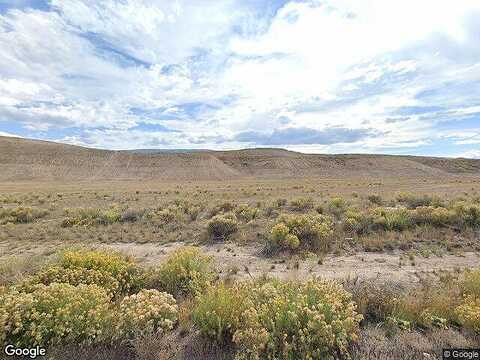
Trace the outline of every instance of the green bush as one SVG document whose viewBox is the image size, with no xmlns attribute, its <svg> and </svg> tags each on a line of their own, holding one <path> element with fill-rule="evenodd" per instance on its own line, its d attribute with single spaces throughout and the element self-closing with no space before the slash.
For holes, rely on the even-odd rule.
<svg viewBox="0 0 480 360">
<path fill-rule="evenodd" d="M 400 192 L 396 198 L 398 202 L 404 205 L 410 209 L 414 209 L 418 207 L 427 207 L 429 206 L 440 207 L 444 206 L 442 200 L 437 197 L 426 195 L 421 196 L 417 195 L 407 192 Z"/>
<path fill-rule="evenodd" d="M 277 224 L 271 229 L 269 245 L 274 248 L 281 248 L 294 249 L 300 246 L 321 250 L 327 250 L 329 245 L 328 240 L 333 233 L 333 223 L 330 217 L 318 214 L 308 214 L 304 215 L 284 215 L 279 218 Z"/>
<path fill-rule="evenodd" d="M 380 228 L 386 230 L 391 230 L 402 231 L 408 229 L 414 225 L 414 220 L 412 214 L 408 209 L 404 208 L 376 208 L 373 212 L 373 220 L 375 227 Z"/>
<path fill-rule="evenodd" d="M 279 198 L 275 200 L 274 205 L 278 208 L 284 207 L 287 203 L 287 199 L 283 198 Z"/>
<path fill-rule="evenodd" d="M 233 335 L 240 325 L 240 316 L 246 310 L 248 305 L 246 301 L 248 293 L 248 289 L 240 284 L 234 287 L 228 287 L 222 283 L 210 288 L 198 298 L 192 314 L 192 321 L 200 331 L 204 335 L 220 343 L 224 343 L 232 340 Z"/>
<path fill-rule="evenodd" d="M 367 197 L 367 198 L 370 203 L 377 205 L 381 205 L 383 204 L 383 200 L 381 196 L 377 194 L 372 194 Z"/>
<path fill-rule="evenodd" d="M 305 283 L 283 282 L 273 280 L 238 284 L 229 289 L 222 285 L 209 291 L 200 297 L 193 314 L 193 321 L 204 335 L 221 342 L 233 341 L 239 349 L 237 359 L 292 359 L 296 358 L 307 359 L 317 359 L 331 357 L 338 353 L 347 356 L 348 343 L 357 338 L 358 324 L 362 317 L 356 313 L 355 305 L 351 300 L 351 296 L 339 285 L 330 281 L 312 280 Z"/>
<path fill-rule="evenodd" d="M 348 205 L 345 199 L 344 199 L 340 197 L 336 197 L 336 198 L 331 199 L 328 205 L 328 209 L 330 213 L 334 215 L 335 217 L 339 218 L 344 214 L 347 209 Z"/>
<path fill-rule="evenodd" d="M 186 214 L 188 215 L 191 221 L 195 221 L 198 217 L 201 211 L 202 210 L 200 206 L 189 206 L 189 207 L 185 209 Z"/>
<path fill-rule="evenodd" d="M 139 221 L 142 219 L 151 217 L 151 213 L 145 210 L 139 210 L 123 209 L 115 204 L 110 209 L 104 210 L 96 208 L 88 208 L 66 209 L 65 210 L 66 217 L 62 220 L 62 227 L 83 226 L 106 225 L 117 223 L 126 223 Z"/>
<path fill-rule="evenodd" d="M 62 227 L 81 226 L 107 225 L 122 221 L 122 213 L 118 207 L 113 207 L 113 208 L 106 210 L 97 209 L 91 208 L 69 209 L 65 209 L 66 217 L 62 222 Z"/>
<path fill-rule="evenodd" d="M 256 218 L 258 214 L 258 208 L 250 207 L 249 206 L 244 204 L 245 205 L 241 205 L 235 209 L 236 217 L 241 220 L 247 222 L 248 222 Z"/>
<path fill-rule="evenodd" d="M 0 208 L 0 224 L 13 223 L 17 224 L 24 223 L 28 223 L 32 222 L 37 219 L 44 217 L 48 214 L 48 211 L 41 209 L 34 208 L 28 207 L 17 207 L 15 208 Z"/>
<path fill-rule="evenodd" d="M 459 202 L 455 204 L 454 203 L 453 208 L 459 217 L 461 222 L 463 225 L 475 228 L 480 226 L 480 205 L 476 204 L 471 204 L 464 202 Z"/>
<path fill-rule="evenodd" d="M 158 270 L 153 271 L 150 277 L 150 286 L 168 292 L 176 297 L 187 296 L 196 296 L 202 292 L 211 285 L 215 278 L 215 273 L 212 268 L 212 257 L 204 254 L 197 248 L 191 247 L 185 247 L 177 250 L 168 257 Z"/>
<path fill-rule="evenodd" d="M 460 324 L 470 331 L 480 332 L 480 281 L 480 269 L 472 271 L 467 271 L 459 275 L 449 274 L 440 277 L 440 281 L 423 281 L 417 286 L 407 291 L 399 287 L 372 281 L 351 284 L 347 282 L 347 289 L 351 292 L 360 312 L 364 314 L 366 321 L 382 322 L 388 325 L 410 330 L 414 327 L 425 329 L 438 328 L 445 329 L 451 324 L 456 326 Z"/>
<path fill-rule="evenodd" d="M 363 234 L 367 233 L 371 230 L 373 223 L 373 218 L 369 212 L 362 212 L 356 209 L 351 208 L 346 211 L 345 215 L 345 219 L 343 225 L 345 231 L 359 234 Z"/>
<path fill-rule="evenodd" d="M 297 211 L 305 212 L 313 209 L 315 204 L 313 198 L 309 197 L 310 198 L 299 198 L 291 201 L 290 203 L 292 210 Z"/>
<path fill-rule="evenodd" d="M 392 208 L 378 207 L 364 212 L 351 208 L 346 211 L 343 226 L 346 231 L 360 234 L 364 234 L 374 230 L 402 231 L 413 227 L 416 225 L 428 225 L 436 227 L 445 227 L 460 224 L 467 224 L 470 226 L 475 223 L 475 211 L 469 210 L 463 213 L 464 205 L 458 206 L 453 209 L 448 209 L 443 207 L 425 206 L 421 206 L 414 209 L 408 209 L 404 207 Z M 466 216 L 465 213 L 470 214 Z"/>
<path fill-rule="evenodd" d="M 179 212 L 174 208 L 169 207 L 156 212 L 155 217 L 159 219 L 162 224 L 169 224 L 175 221 L 179 216 Z"/>
<path fill-rule="evenodd" d="M 216 240 L 225 240 L 231 235 L 238 231 L 238 224 L 236 219 L 233 214 L 227 214 L 225 215 L 216 215 L 208 222 L 207 227 L 207 232 L 211 239 Z"/>
<path fill-rule="evenodd" d="M 130 223 L 139 221 L 146 216 L 147 216 L 147 214 L 146 210 L 127 210 L 122 213 L 120 218 L 120 222 L 125 223 Z"/>
<path fill-rule="evenodd" d="M 458 302 L 461 298 L 456 281 L 449 279 L 434 283 L 430 282 L 425 282 L 420 286 L 412 289 L 400 297 L 393 313 L 393 317 L 406 321 L 411 324 L 421 328 L 444 327 L 449 323 L 458 323 L 458 317 L 455 311 Z"/>
<path fill-rule="evenodd" d="M 141 290 L 139 293 L 123 298 L 119 306 L 119 310 L 116 336 L 123 338 L 133 338 L 139 336 L 143 336 L 161 331 L 165 332 L 172 329 L 177 320 L 178 310 L 175 299 L 169 294 L 155 290 Z"/>
<path fill-rule="evenodd" d="M 0 295 L 0 343 L 4 344 L 9 343 L 24 347 L 45 346 L 56 344 L 74 344 L 89 343 L 102 340 L 106 335 L 106 330 L 111 326 L 112 314 L 110 307 L 110 297 L 105 290 L 95 285 L 82 285 L 76 286 L 55 283 L 48 286 L 40 285 L 31 293 L 21 293 L 13 291 Z"/>
</svg>

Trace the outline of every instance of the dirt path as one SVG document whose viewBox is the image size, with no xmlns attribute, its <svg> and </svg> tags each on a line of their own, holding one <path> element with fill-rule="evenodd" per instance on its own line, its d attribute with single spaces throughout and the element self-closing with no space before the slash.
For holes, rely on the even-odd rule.
<svg viewBox="0 0 480 360">
<path fill-rule="evenodd" d="M 348 256 L 338 256 L 328 255 L 319 263 L 319 256 L 314 256 L 304 259 L 297 257 L 283 257 L 267 258 L 261 255 L 259 247 L 249 246 L 238 246 L 234 244 L 219 244 L 215 245 L 201 246 L 202 250 L 213 256 L 218 268 L 225 274 L 239 278 L 255 277 L 265 274 L 284 279 L 303 279 L 313 276 L 341 279 L 349 278 L 370 279 L 378 279 L 378 281 L 396 281 L 404 283 L 416 282 L 427 274 L 433 274 L 443 271 L 452 271 L 458 269 L 480 267 L 480 254 L 470 252 L 459 255 L 432 256 L 427 258 L 416 256 L 413 265 L 411 260 L 404 256 L 400 266 L 400 253 L 360 253 Z M 169 253 L 182 246 L 179 242 L 166 245 L 146 244 L 111 244 L 106 246 L 133 255 L 146 265 L 156 265 L 166 258 Z"/>
<path fill-rule="evenodd" d="M 480 267 L 480 253 L 468 252 L 458 255 L 450 255 L 423 257 L 417 256 L 412 260 L 400 252 L 388 253 L 360 253 L 342 256 L 328 255 L 323 258 L 315 255 L 305 258 L 298 256 L 277 256 L 269 258 L 261 255 L 261 247 L 253 245 L 249 246 L 226 243 L 227 244 L 204 245 L 200 246 L 203 252 L 213 256 L 217 268 L 225 276 L 236 278 L 245 278 L 256 277 L 266 274 L 283 279 L 304 279 L 314 276 L 339 279 L 375 279 L 381 282 L 392 281 L 408 284 L 414 284 L 427 275 L 434 275 L 444 271 L 453 271 L 459 269 Z M 89 244 L 90 246 L 115 250 L 134 256 L 142 264 L 148 266 L 154 266 L 164 261 L 169 253 L 186 244 L 178 243 L 159 244 L 151 243 L 143 244 L 133 243 Z M 54 245 L 30 246 L 7 251 L 8 243 L 0 243 L 0 263 L 14 253 L 19 258 L 32 258 L 36 256 L 48 256 L 63 247 Z"/>
</svg>

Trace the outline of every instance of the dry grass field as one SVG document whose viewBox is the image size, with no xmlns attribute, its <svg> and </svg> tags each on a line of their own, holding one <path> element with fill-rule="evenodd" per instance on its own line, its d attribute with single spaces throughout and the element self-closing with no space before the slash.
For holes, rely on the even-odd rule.
<svg viewBox="0 0 480 360">
<path fill-rule="evenodd" d="M 71 264 L 61 254 L 83 254 L 86 248 L 99 250 L 88 264 L 96 263 L 95 257 L 121 252 L 146 276 L 140 288 L 165 291 L 175 296 L 178 309 L 170 327 L 158 326 L 148 333 L 92 342 L 69 341 L 66 335 L 45 337 L 51 358 L 132 359 L 233 359 L 243 354 L 247 359 L 286 358 L 423 359 L 441 358 L 440 352 L 443 347 L 478 347 L 480 326 L 480 271 L 480 215 L 480 161 L 470 160 L 358 155 L 342 156 L 305 155 L 278 150 L 263 150 L 149 155 L 93 150 L 50 143 L 0 138 L 0 296 L 8 297 L 10 289 L 35 280 L 49 287 L 48 275 L 35 275 L 56 264 Z M 260 306 L 265 286 L 273 287 L 280 297 L 290 293 L 314 292 L 325 302 L 325 293 L 347 291 L 356 305 L 356 326 L 337 332 L 330 342 L 311 338 L 300 346 L 295 333 L 288 334 L 289 347 L 276 339 L 277 334 L 265 324 L 263 318 L 287 311 L 281 305 L 255 317 L 256 325 L 247 329 L 225 311 L 238 305 L 230 296 Z M 185 270 L 181 258 L 186 246 L 200 250 Z M 250 335 L 263 331 L 269 334 L 266 341 Z M 278 327 L 294 328 L 287 316 Z M 329 279 L 326 284 L 309 284 L 310 279 Z M 324 290 L 332 284 L 343 284 L 342 290 Z M 29 343 L 6 332 L 6 338 Z M 138 293 L 129 287 L 122 296 Z M 267 279 L 279 279 L 284 282 L 270 284 Z M 0 325 L 8 316 L 0 312 Z M 219 314 L 217 319 L 209 319 L 211 312 Z M 179 285 L 179 272 L 186 276 Z M 213 300 L 220 298 L 226 302 L 220 305 Z M 146 329 L 150 325 L 131 325 Z"/>
</svg>

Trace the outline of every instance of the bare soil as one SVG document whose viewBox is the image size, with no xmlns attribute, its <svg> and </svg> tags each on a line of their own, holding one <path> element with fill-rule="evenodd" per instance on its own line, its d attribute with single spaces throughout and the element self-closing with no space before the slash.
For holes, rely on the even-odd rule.
<svg viewBox="0 0 480 360">
<path fill-rule="evenodd" d="M 276 149 L 258 149 L 220 152 L 208 151 L 181 153 L 139 153 L 124 151 L 111 151 L 94 149 L 42 141 L 4 137 L 0 137 L 0 181 L 75 181 L 91 179 L 100 180 L 120 180 L 203 181 L 245 179 L 279 179 L 309 177 L 323 178 L 336 177 L 382 177 L 386 176 L 407 177 L 448 178 L 456 176 L 480 175 L 480 160 L 462 159 L 451 159 L 405 156 L 365 155 L 328 155 L 304 154 Z"/>
</svg>

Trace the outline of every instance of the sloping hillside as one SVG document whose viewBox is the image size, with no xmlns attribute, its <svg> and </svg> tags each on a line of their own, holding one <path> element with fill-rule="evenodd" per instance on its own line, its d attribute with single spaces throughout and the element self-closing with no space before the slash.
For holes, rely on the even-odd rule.
<svg viewBox="0 0 480 360">
<path fill-rule="evenodd" d="M 216 152 L 212 151 L 146 154 L 123 151 L 112 151 L 92 149 L 50 142 L 4 137 L 0 137 L 0 181 L 55 180 L 67 180 L 71 181 L 95 179 L 110 180 L 151 180 L 155 179 L 167 181 L 196 180 L 222 180 L 248 178 L 323 177 L 344 177 L 367 176 L 371 177 L 406 176 L 432 177 L 449 176 L 456 174 L 480 174 L 480 160 L 374 155 L 317 155 L 297 153 L 279 149 L 260 149 Z"/>
</svg>

